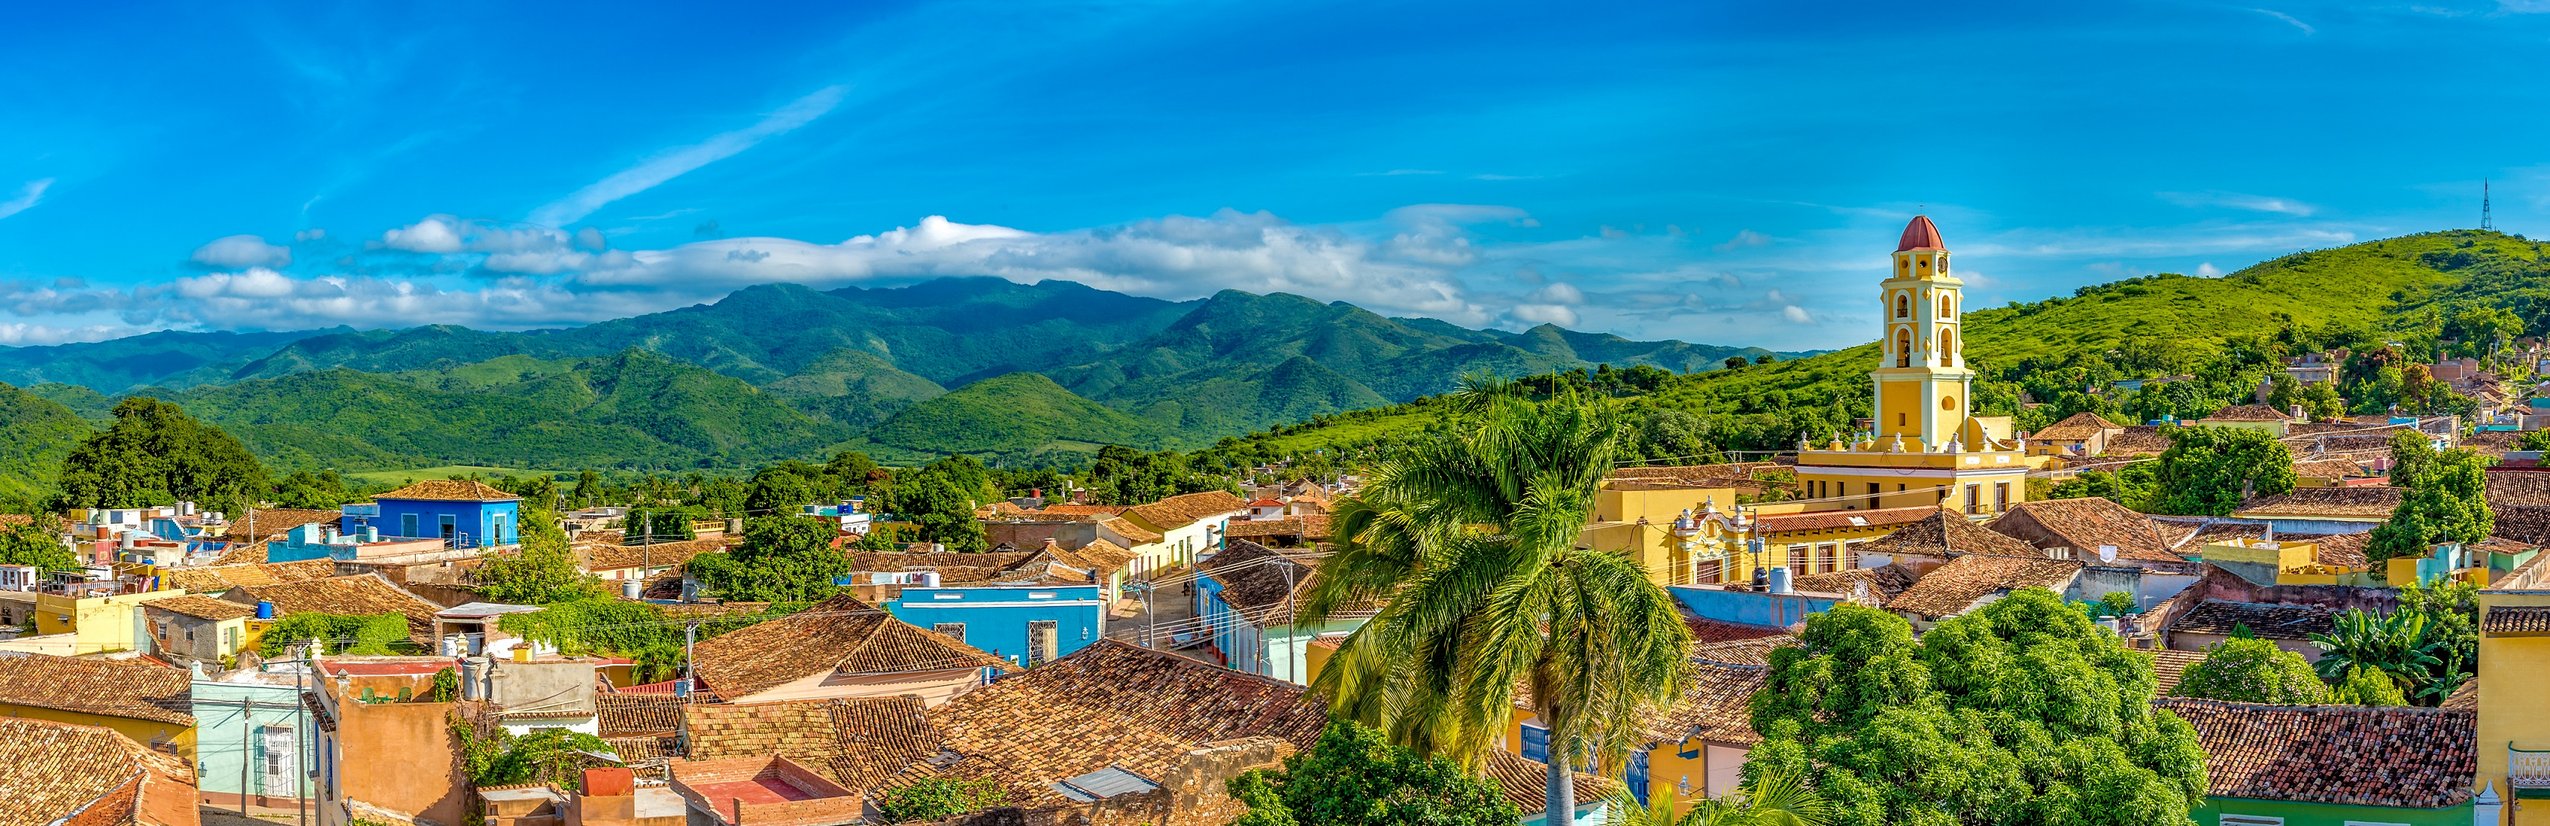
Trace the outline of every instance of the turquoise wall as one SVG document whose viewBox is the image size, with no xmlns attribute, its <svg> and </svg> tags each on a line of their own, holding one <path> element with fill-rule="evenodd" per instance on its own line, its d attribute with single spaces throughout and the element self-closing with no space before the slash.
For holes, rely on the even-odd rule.
<svg viewBox="0 0 2550 826">
<path fill-rule="evenodd" d="M 192 713 L 197 721 L 197 786 L 206 793 L 241 794 L 242 758 L 247 759 L 247 794 L 289 798 L 308 796 L 313 786 L 306 773 L 312 762 L 317 733 L 312 722 L 303 718 L 299 732 L 301 756 L 297 762 L 301 793 L 296 795 L 288 788 L 267 789 L 265 771 L 266 729 L 272 727 L 293 731 L 298 706 L 294 688 L 288 683 L 280 686 L 232 684 L 198 680 L 192 684 Z M 244 699 L 254 704 L 246 710 L 247 748 L 242 750 L 243 722 L 240 702 Z"/>
</svg>

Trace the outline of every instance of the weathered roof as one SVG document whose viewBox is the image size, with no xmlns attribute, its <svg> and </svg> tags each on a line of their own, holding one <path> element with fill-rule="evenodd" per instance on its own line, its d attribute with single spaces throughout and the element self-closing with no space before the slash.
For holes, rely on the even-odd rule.
<svg viewBox="0 0 2550 826">
<path fill-rule="evenodd" d="M 1753 476 L 1756 471 L 1775 466 L 1768 462 L 1751 462 L 1682 466 L 1638 466 L 1617 468 L 1607 475 L 1606 480 L 1616 482 L 1641 482 L 1678 488 L 1736 487 L 1754 487 L 1761 483 Z"/>
<path fill-rule="evenodd" d="M 1546 764 L 1500 749 L 1491 749 L 1483 767 L 1487 775 L 1496 779 L 1504 795 L 1527 818 L 1543 814 L 1547 811 L 1546 779 L 1548 768 Z M 1617 795 L 1619 784 L 1610 778 L 1579 772 L 1574 779 L 1574 803 L 1579 809 Z"/>
<path fill-rule="evenodd" d="M 1763 665 L 1694 659 L 1690 683 L 1681 697 L 1661 716 L 1642 724 L 1641 735 L 1646 744 L 1677 743 L 1688 737 L 1729 744 L 1750 745 L 1761 740 L 1751 727 L 1750 701 L 1767 683 L 1768 669 Z"/>
<path fill-rule="evenodd" d="M 605 738 L 658 735 L 676 732 L 680 728 L 685 699 L 672 694 L 636 693 L 613 691 L 594 694 L 597 735 Z"/>
<path fill-rule="evenodd" d="M 2180 683 L 2187 668 L 2205 659 L 2206 652 L 2166 649 L 2157 649 L 2147 651 L 2153 658 L 2153 671 L 2158 682 L 2157 695 L 2169 696 Z"/>
<path fill-rule="evenodd" d="M 219 593 L 238 586 L 256 586 L 327 578 L 335 575 L 335 563 L 328 558 L 292 562 L 240 564 L 166 568 L 161 571 L 162 585 L 198 593 Z"/>
<path fill-rule="evenodd" d="M 2227 635 L 2244 626 L 2257 637 L 2268 639 L 2303 640 L 2315 633 L 2331 632 L 2336 611 L 2322 606 L 2254 603 L 2207 599 L 2201 601 L 2171 622 L 2170 631 Z"/>
<path fill-rule="evenodd" d="M 29 655 L 0 658 L 0 703 L 167 723 L 182 727 L 194 725 L 191 713 L 191 680 L 188 671 L 144 659 L 116 660 Z"/>
<path fill-rule="evenodd" d="M 1246 502 L 1225 491 L 1216 490 L 1172 496 L 1159 501 L 1126 509 L 1126 514 L 1155 529 L 1165 531 L 1191 524 L 1209 517 L 1248 510 Z"/>
<path fill-rule="evenodd" d="M 2221 408 L 2203 419 L 2209 421 L 2291 421 L 2292 417 L 2286 412 L 2265 404 L 2247 404 Z"/>
<path fill-rule="evenodd" d="M 2326 706 L 2279 706 L 2167 697 L 2154 703 L 2193 724 L 2206 757 L 2209 796 L 2351 805 L 2437 808 L 2456 805 L 2472 797 L 2476 767 L 2476 715 L 2475 711 L 2405 707 Z"/>
<path fill-rule="evenodd" d="M 2003 556 L 1968 555 L 1958 557 L 1934 569 L 1886 604 L 1888 610 L 1930 617 L 1944 617 L 1965 611 L 1987 596 L 2027 587 L 2059 589 L 2078 575 L 2083 567 L 2081 563 L 2065 560 Z"/>
<path fill-rule="evenodd" d="M 1109 574 L 1122 570 L 1137 557 L 1132 552 L 1104 539 L 1095 539 L 1079 548 L 1067 549 L 1058 546 L 1048 550 L 1053 556 L 1067 565 L 1095 571 L 1102 575 Z"/>
<path fill-rule="evenodd" d="M 945 636 L 904 623 L 884 611 L 845 594 L 825 600 L 800 613 L 751 625 L 696 644 L 693 665 L 699 680 L 731 700 L 816 674 L 884 674 L 1012 667 L 1009 662 Z"/>
<path fill-rule="evenodd" d="M 2498 471 L 2485 474 L 2485 491 L 2488 502 L 2493 506 L 2517 505 L 2550 506 L 2550 472 L 2528 471 Z"/>
<path fill-rule="evenodd" d="M 1694 660 L 1739 665 L 1767 666 L 1770 654 L 1777 649 L 1801 644 L 1801 639 L 1794 635 L 1784 634 L 1711 642 L 1694 643 L 1690 651 Z"/>
<path fill-rule="evenodd" d="M 2183 563 L 2187 560 L 2170 550 L 2168 542 L 2146 516 L 2102 496 L 2025 502 L 2013 506 L 1993 522 L 1990 529 L 2048 550 L 2059 547 L 2072 548 L 2071 558 L 2085 562 L 2098 561 L 2101 546 L 2115 546 L 2118 561 Z"/>
<path fill-rule="evenodd" d="M 2324 517 L 2354 519 L 2385 519 L 2397 508 L 2404 494 L 2404 489 L 2387 486 L 2330 486 L 2326 487 L 2297 488 L 2288 493 L 2257 498 L 2243 504 L 2233 515 L 2245 518 L 2284 517 Z"/>
<path fill-rule="evenodd" d="M 2343 534 L 2305 535 L 2286 534 L 2279 537 L 2292 540 L 2312 543 L 2315 549 L 2314 562 L 2321 565 L 2348 567 L 2369 566 L 2369 558 L 2365 550 L 2372 535 L 2368 532 Z"/>
<path fill-rule="evenodd" d="M 2102 455 L 2114 457 L 2125 457 L 2160 454 L 2170 447 L 2171 441 L 2162 431 L 2162 426 L 2152 425 L 2128 425 L 2109 438 Z"/>
<path fill-rule="evenodd" d="M 900 695 L 889 697 L 840 698 L 729 705 L 693 704 L 680 709 L 690 760 L 775 756 L 790 758 L 856 793 L 863 793 L 907 772 L 929 770 L 920 763 L 942 751 L 943 739 L 918 696 Z"/>
<path fill-rule="evenodd" d="M 1165 537 L 1162 533 L 1146 528 L 1132 520 L 1118 516 L 1099 519 L 1096 523 L 1124 537 L 1129 542 L 1137 546 L 1160 542 Z"/>
<path fill-rule="evenodd" d="M 253 606 L 220 599 L 205 595 L 189 594 L 155 600 L 143 604 L 146 610 L 164 610 L 192 618 L 216 621 L 252 617 L 256 611 Z"/>
<path fill-rule="evenodd" d="M 1793 579 L 1792 587 L 1797 591 L 1840 595 L 1855 603 L 1879 608 L 1913 584 L 1919 578 L 1910 570 L 1899 565 L 1889 564 L 1873 568 L 1856 568 L 1799 576 Z"/>
<path fill-rule="evenodd" d="M 519 501 L 518 497 L 474 480 L 421 480 L 391 491 L 376 495 L 373 499 L 484 502 Z"/>
<path fill-rule="evenodd" d="M 333 525 L 339 522 L 342 513 L 337 509 L 250 508 L 246 514 L 229 521 L 225 529 L 227 537 L 234 541 L 261 540 L 285 534 L 302 525 L 316 523 Z"/>
<path fill-rule="evenodd" d="M 946 736 L 947 749 L 959 758 L 940 769 L 943 775 L 997 779 L 1011 786 L 1013 803 L 1053 799 L 1050 783 L 1112 766 L 1157 779 L 1184 754 L 1215 743 L 1252 736 L 1270 736 L 1307 748 L 1325 721 L 1325 705 L 1301 687 L 1106 638 L 1071 655 L 961 695 L 931 711 L 931 719 Z"/>
<path fill-rule="evenodd" d="M 2085 411 L 2073 415 L 2030 434 L 2029 439 L 2039 441 L 2074 441 L 2085 440 L 2102 432 L 2118 430 L 2121 426 L 2095 413 Z"/>
<path fill-rule="evenodd" d="M 1998 533 L 1949 510 L 1933 507 L 1914 520 L 1885 536 L 1860 546 L 1857 550 L 1862 553 L 1906 554 L 1943 557 L 1973 554 L 2044 559 L 2047 554 L 2024 542 Z"/>
<path fill-rule="evenodd" d="M 199 821 L 193 773 L 176 757 L 151 751 L 105 727 L 0 717 L 0 823 L 9 826 L 40 826 L 59 822 L 72 812 L 80 815 L 69 822 L 79 824 L 157 826 L 195 826 Z"/>
<path fill-rule="evenodd" d="M 1257 520 L 1233 521 L 1227 526 L 1226 536 L 1232 538 L 1296 537 L 1308 540 L 1320 540 L 1329 538 L 1330 517 L 1323 513 L 1312 513 L 1272 520 Z"/>
<path fill-rule="evenodd" d="M 2550 606 L 2496 606 L 2488 608 L 2482 621 L 2482 631 L 2489 634 L 2531 634 L 2550 633 Z"/>
<path fill-rule="evenodd" d="M 585 556 L 585 569 L 593 572 L 628 569 L 648 569 L 677 566 L 700 554 L 725 550 L 730 538 L 714 538 L 644 545 L 604 544 L 583 544 L 576 548 Z"/>
<path fill-rule="evenodd" d="M 1287 622 L 1295 605 L 1294 597 L 1308 590 L 1316 579 L 1316 563 L 1246 540 L 1230 540 L 1225 549 L 1199 565 L 1201 570 L 1221 585 L 1220 599 L 1259 624 Z"/>
<path fill-rule="evenodd" d="M 278 618 L 300 613 L 316 613 L 357 616 L 396 613 L 406 616 L 413 636 L 430 635 L 439 606 L 399 587 L 376 573 L 362 574 L 266 585 L 240 586 L 222 594 L 224 599 L 245 604 L 268 602 L 273 603 Z"/>
<path fill-rule="evenodd" d="M 1901 508 L 1766 515 L 1756 518 L 1756 528 L 1763 533 L 1779 533 L 1833 530 L 1861 527 L 1880 527 L 1907 524 L 1921 520 L 1942 510 L 1934 506 L 1915 506 Z"/>
</svg>

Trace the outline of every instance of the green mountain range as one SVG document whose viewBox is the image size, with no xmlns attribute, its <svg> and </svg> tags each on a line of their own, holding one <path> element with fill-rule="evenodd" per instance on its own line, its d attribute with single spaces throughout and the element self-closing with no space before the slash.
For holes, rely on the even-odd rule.
<svg viewBox="0 0 2550 826">
<path fill-rule="evenodd" d="M 1608 363 L 1685 371 L 1718 369 L 1728 357 L 1785 356 L 1754 348 L 1636 341 L 1545 326 L 1517 333 L 1382 316 L 1349 304 L 1231 291 L 1184 303 L 1142 298 L 1059 281 L 1025 285 L 989 278 L 947 278 L 904 287 L 821 291 L 786 284 L 745 288 L 715 303 L 571 328 L 510 332 L 447 326 L 289 333 L 159 333 L 91 344 L 0 349 L 0 378 L 13 382 L 7 431 L 29 431 L 20 456 L 0 455 L 0 476 L 40 488 L 67 426 L 94 427 L 123 395 L 162 397 L 231 432 L 277 468 L 370 469 L 460 464 L 547 468 L 729 469 L 856 446 L 889 461 L 919 461 L 956 451 L 1011 462 L 1070 461 L 1105 444 L 1189 448 L 1285 422 L 1390 404 L 1448 390 L 1465 374 L 1527 375 Z"/>
</svg>

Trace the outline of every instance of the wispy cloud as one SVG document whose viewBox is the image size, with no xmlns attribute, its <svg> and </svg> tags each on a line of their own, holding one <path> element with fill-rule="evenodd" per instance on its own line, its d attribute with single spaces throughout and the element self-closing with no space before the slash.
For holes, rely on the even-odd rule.
<svg viewBox="0 0 2550 826">
<path fill-rule="evenodd" d="M 1771 242 L 1771 237 L 1751 229 L 1742 229 L 1725 242 L 1715 245 L 1714 249 L 1720 252 L 1729 252 L 1744 248 L 1764 246 Z"/>
<path fill-rule="evenodd" d="M 0 202 L 0 219 L 4 219 L 26 210 L 38 204 L 45 193 L 54 182 L 54 178 L 44 178 L 31 181 L 22 186 L 17 196 Z"/>
<path fill-rule="evenodd" d="M 2287 13 L 2275 10 L 2263 8 L 2250 8 L 2249 11 L 2264 15 L 2292 26 L 2299 30 L 2307 36 L 2316 34 L 2316 28 L 2309 24 Z"/>
<path fill-rule="evenodd" d="M 823 117 L 839 105 L 847 88 L 833 85 L 803 96 L 747 128 L 714 136 L 705 141 L 664 153 L 621 171 L 533 211 L 528 219 L 535 224 L 557 227 L 577 221 L 608 204 L 652 188 L 714 162 L 739 154 L 766 140 L 795 130 Z"/>
<path fill-rule="evenodd" d="M 2503 12 L 2521 14 L 2550 13 L 2550 0 L 2500 0 L 2499 10 Z"/>
<path fill-rule="evenodd" d="M 2157 192 L 2158 197 L 2181 206 L 2196 207 L 2219 207 L 2306 217 L 2315 213 L 2318 208 L 2310 204 L 2287 198 L 2237 193 L 2212 191 L 2208 192 Z"/>
</svg>

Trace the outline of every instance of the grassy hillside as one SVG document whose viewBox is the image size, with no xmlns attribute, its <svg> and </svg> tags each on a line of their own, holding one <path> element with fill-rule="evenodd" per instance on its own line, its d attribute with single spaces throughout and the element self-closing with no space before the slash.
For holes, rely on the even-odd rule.
<svg viewBox="0 0 2550 826">
<path fill-rule="evenodd" d="M 2215 278 L 2162 274 L 2083 288 L 2071 296 L 1966 313 L 1966 357 L 1986 382 L 2007 382 L 2089 356 L 2132 364 L 2156 352 L 2175 363 L 2202 363 L 2245 337 L 2276 336 L 2280 330 L 2348 328 L 2387 332 L 2427 322 L 2425 312 L 2446 300 L 2497 300 L 2516 287 L 2542 288 L 2548 254 L 2541 243 L 2498 233 L 2454 231 L 2413 235 L 2279 257 Z M 1630 402 L 1637 407 L 1687 412 L 1703 418 L 1721 447 L 1774 448 L 1794 443 L 1798 433 L 1830 433 L 1871 412 L 1867 375 L 1879 356 L 1873 342 L 1830 353 L 1732 371 L 1680 376 Z M 1423 400 L 1260 432 L 1234 448 L 1258 456 L 1280 456 L 1361 448 L 1420 432 L 1441 420 L 1436 402 Z M 2550 312 L 2525 316 L 2540 335 Z M 1882 273 L 1870 276 L 1871 292 Z"/>
<path fill-rule="evenodd" d="M 26 503 L 48 493 L 62 458 L 98 429 L 67 407 L 16 387 L 0 384 L 0 502 Z"/>
<path fill-rule="evenodd" d="M 906 408 L 863 436 L 861 445 L 885 459 L 958 453 L 1020 456 L 1049 451 L 1093 450 L 1103 444 L 1156 444 L 1166 436 L 1150 423 L 1074 394 L 1039 373 L 1018 373 L 984 380 Z"/>
</svg>

